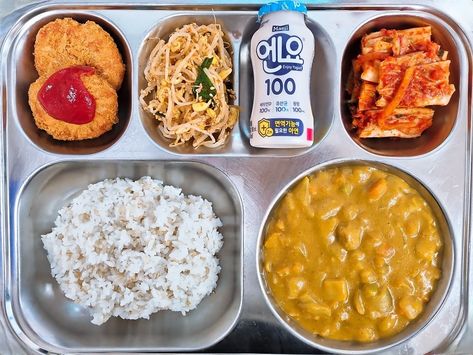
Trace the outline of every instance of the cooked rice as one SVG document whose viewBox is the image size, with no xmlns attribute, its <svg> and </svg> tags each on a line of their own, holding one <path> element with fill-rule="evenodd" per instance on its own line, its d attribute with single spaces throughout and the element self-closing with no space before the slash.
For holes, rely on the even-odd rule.
<svg viewBox="0 0 473 355">
<path fill-rule="evenodd" d="M 164 186 L 162 182 L 144 177 L 136 181 L 118 178 L 92 184 L 69 204 L 60 210 L 52 232 L 41 237 L 47 251 L 52 271 L 66 297 L 89 309 L 93 318 L 92 323 L 99 325 L 105 322 L 113 315 L 126 319 L 148 318 L 152 313 L 162 310 L 170 310 L 185 313 L 195 308 L 216 286 L 220 269 L 216 254 L 224 243 L 218 229 L 223 224 L 214 214 L 211 203 L 199 196 L 185 196 L 180 189 L 172 186 Z"/>
</svg>

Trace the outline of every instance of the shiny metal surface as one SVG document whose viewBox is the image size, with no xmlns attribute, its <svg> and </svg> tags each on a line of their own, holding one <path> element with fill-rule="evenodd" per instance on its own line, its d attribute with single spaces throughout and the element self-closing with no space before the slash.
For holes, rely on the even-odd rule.
<svg viewBox="0 0 473 355">
<path fill-rule="evenodd" d="M 322 350 L 336 353 L 351 354 L 363 354 L 384 351 L 413 337 L 429 324 L 443 305 L 449 292 L 455 263 L 454 252 L 454 242 L 449 223 L 442 208 L 428 189 L 413 177 L 405 172 L 386 164 L 364 160 L 337 160 L 320 164 L 302 173 L 291 181 L 279 192 L 271 203 L 265 214 L 258 234 L 256 256 L 256 262 L 259 284 L 269 307 L 277 319 L 285 326 L 287 330 L 306 343 Z M 277 302 L 272 296 L 264 275 L 263 256 L 263 249 L 268 221 L 279 204 L 286 194 L 306 176 L 310 176 L 318 171 L 335 167 L 361 166 L 373 167 L 397 176 L 405 181 L 420 194 L 430 207 L 437 221 L 440 232 L 443 237 L 444 245 L 442 255 L 442 275 L 430 300 L 426 305 L 422 314 L 399 333 L 394 336 L 369 343 L 361 343 L 332 340 L 317 336 L 305 330 L 300 326 L 278 306 Z"/>
<path fill-rule="evenodd" d="M 468 316 L 468 252 L 470 243 L 472 83 L 472 33 L 466 32 L 468 18 L 473 24 L 473 4 L 467 0 L 450 3 L 439 1 L 403 1 L 395 6 L 384 0 L 377 3 L 340 1 L 310 6 L 308 18 L 317 39 L 315 70 L 320 79 L 314 83 L 315 95 L 324 97 L 314 109 L 317 127 L 326 127 L 320 130 L 319 143 L 304 151 L 284 152 L 251 149 L 245 137 L 251 105 L 252 84 L 250 80 L 247 41 L 255 26 L 257 4 L 232 4 L 203 1 L 204 5 L 183 5 L 175 1 L 165 4 L 109 2 L 70 3 L 48 2 L 29 9 L 11 29 L 4 40 L 1 53 L 0 112 L 2 116 L 0 141 L 2 173 L 1 186 L 2 267 L 4 283 L 2 313 L 8 324 L 10 334 L 31 353 L 45 351 L 48 342 L 62 342 L 53 335 L 44 334 L 43 323 L 38 332 L 30 332 L 23 316 L 25 302 L 20 302 L 22 295 L 33 294 L 21 277 L 24 266 L 42 256 L 42 248 L 30 248 L 28 254 L 23 253 L 14 221 L 17 217 L 15 205 L 21 193 L 20 188 L 41 166 L 57 163 L 84 166 L 84 159 L 103 161 L 139 160 L 151 165 L 156 160 L 182 161 L 191 159 L 207 163 L 224 171 L 235 186 L 243 202 L 243 256 L 244 260 L 243 303 L 240 317 L 234 330 L 220 342 L 206 350 L 210 352 L 240 352 L 307 353 L 315 351 L 287 331 L 271 313 L 259 288 L 255 262 L 258 231 L 265 211 L 276 194 L 291 180 L 306 169 L 333 159 L 371 160 L 386 163 L 407 172 L 426 185 L 443 207 L 451 226 L 456 258 L 451 290 L 442 308 L 429 325 L 413 337 L 388 351 L 393 354 L 422 353 L 447 350 L 456 343 Z M 459 63 L 456 74 L 456 116 L 450 132 L 437 150 L 433 144 L 431 152 L 417 150 L 413 156 L 377 155 L 359 146 L 345 129 L 341 92 L 344 85 L 342 71 L 345 49 L 359 28 L 378 16 L 400 16 L 435 24 L 437 40 L 456 49 L 449 54 Z M 107 28 L 119 39 L 123 35 L 122 55 L 129 46 L 132 70 L 126 74 L 131 75 L 129 97 L 123 96 L 125 110 L 131 110 L 129 122 L 124 130 L 106 145 L 76 154 L 71 154 L 52 143 L 46 152 L 34 145 L 24 129 L 26 122 L 20 123 L 20 114 L 28 114 L 28 106 L 19 107 L 19 100 L 25 102 L 27 82 L 23 81 L 23 90 L 18 89 L 20 76 L 34 80 L 34 74 L 19 53 L 28 47 L 27 36 L 34 36 L 34 31 L 28 27 L 42 18 L 56 15 L 98 16 L 111 24 Z M 238 103 L 242 110 L 239 127 L 235 127 L 229 148 L 210 154 L 203 152 L 172 152 L 156 138 L 147 133 L 145 117 L 141 116 L 137 96 L 140 86 L 140 53 L 145 39 L 163 19 L 176 16 L 185 16 L 189 18 L 208 17 L 209 13 L 217 19 L 227 16 L 232 19 L 226 26 L 234 50 L 235 86 Z M 131 322 L 115 329 L 113 334 L 126 334 L 138 323 Z M 77 352 L 91 351 L 85 341 Z M 78 344 L 81 340 L 81 332 L 71 335 Z M 47 308 L 52 315 L 56 311 L 54 303 Z"/>
</svg>

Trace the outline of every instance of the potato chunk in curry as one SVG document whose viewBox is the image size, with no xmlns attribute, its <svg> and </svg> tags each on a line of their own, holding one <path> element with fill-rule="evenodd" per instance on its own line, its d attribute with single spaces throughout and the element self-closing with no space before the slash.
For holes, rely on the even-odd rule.
<svg viewBox="0 0 473 355">
<path fill-rule="evenodd" d="M 281 200 L 268 221 L 263 246 L 264 273 L 272 295 L 282 309 L 306 330 L 327 338 L 350 341 L 368 342 L 397 334 L 421 314 L 441 275 L 441 263 L 443 243 L 435 217 L 426 201 L 402 179 L 394 175 L 372 167 L 358 165 L 327 168 L 304 178 Z"/>
</svg>

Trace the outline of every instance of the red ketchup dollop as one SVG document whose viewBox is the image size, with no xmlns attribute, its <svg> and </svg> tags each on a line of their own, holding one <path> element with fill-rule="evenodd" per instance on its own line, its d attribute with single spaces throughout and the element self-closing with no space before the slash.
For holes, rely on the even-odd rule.
<svg viewBox="0 0 473 355">
<path fill-rule="evenodd" d="M 96 104 L 95 99 L 90 93 L 84 85 L 81 79 L 81 75 L 92 75 L 95 71 L 94 67 L 84 66 L 74 66 L 57 71 L 48 78 L 39 91 L 37 96 L 40 103 L 46 112 L 55 119 L 74 124 L 85 124 L 91 122 L 95 116 Z"/>
</svg>

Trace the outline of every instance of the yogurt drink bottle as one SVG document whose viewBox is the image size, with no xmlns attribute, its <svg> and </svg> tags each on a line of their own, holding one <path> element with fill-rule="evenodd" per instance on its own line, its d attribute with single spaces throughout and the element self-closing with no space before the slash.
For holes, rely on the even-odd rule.
<svg viewBox="0 0 473 355">
<path fill-rule="evenodd" d="M 260 28 L 256 31 L 251 40 L 251 56 L 254 78 L 254 96 L 253 107 L 250 122 L 250 144 L 255 147 L 268 148 L 291 148 L 306 147 L 312 145 L 314 132 L 314 120 L 311 109 L 310 84 L 311 70 L 314 54 L 314 36 L 305 23 L 306 6 L 295 1 L 279 1 L 262 6 L 259 11 L 258 18 L 261 23 Z"/>
</svg>

